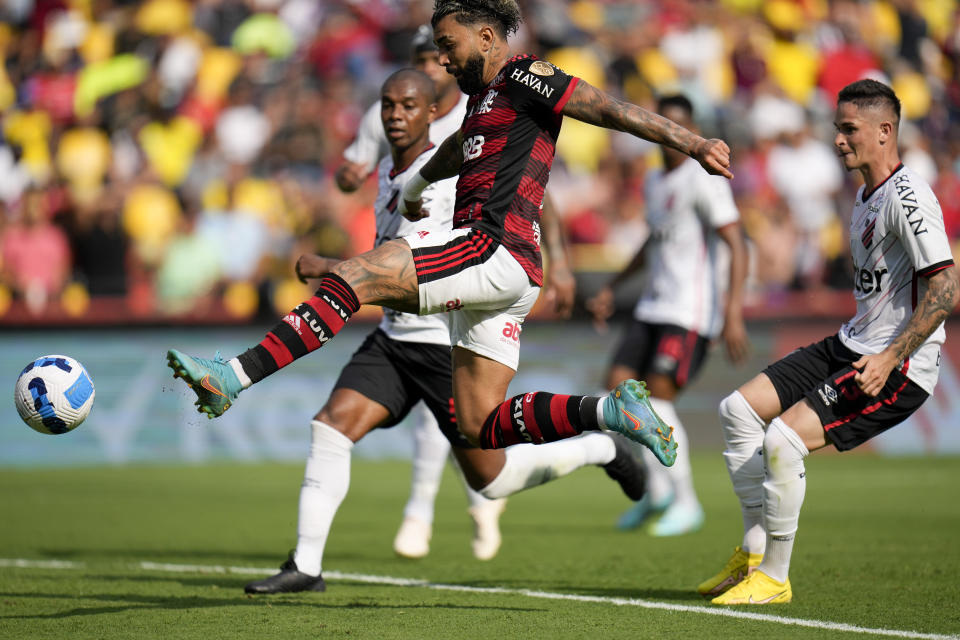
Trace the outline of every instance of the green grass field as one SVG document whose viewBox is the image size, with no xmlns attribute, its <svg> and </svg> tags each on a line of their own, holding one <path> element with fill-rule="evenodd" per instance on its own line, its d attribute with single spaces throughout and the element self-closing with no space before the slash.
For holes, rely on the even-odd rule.
<svg viewBox="0 0 960 640">
<path fill-rule="evenodd" d="M 886 459 L 865 455 L 813 455 L 808 461 L 808 490 L 791 575 L 795 596 L 793 604 L 734 611 L 747 617 L 710 614 L 719 611 L 695 595 L 694 586 L 723 563 L 740 537 L 739 515 L 719 453 L 696 455 L 697 482 L 708 516 L 704 530 L 683 538 L 659 539 L 614 530 L 612 523 L 628 502 L 599 469 L 588 469 L 512 498 L 502 520 L 504 546 L 493 562 L 477 563 L 469 552 L 470 526 L 461 487 L 449 470 L 439 497 L 431 555 L 417 562 L 395 558 L 390 547 L 408 487 L 409 466 L 401 462 L 354 461 L 351 490 L 335 524 L 325 558 L 328 592 L 264 597 L 246 597 L 242 585 L 275 569 L 295 542 L 296 508 L 302 465 L 221 465 L 0 471 L 0 637 L 7 638 L 626 638 L 812 638 L 869 637 L 879 631 L 894 637 L 940 637 L 960 633 L 960 508 L 954 498 L 960 479 L 960 458 Z M 423 580 L 415 585 L 377 584 L 373 576 Z M 46 561 L 19 567 L 14 560 Z"/>
</svg>

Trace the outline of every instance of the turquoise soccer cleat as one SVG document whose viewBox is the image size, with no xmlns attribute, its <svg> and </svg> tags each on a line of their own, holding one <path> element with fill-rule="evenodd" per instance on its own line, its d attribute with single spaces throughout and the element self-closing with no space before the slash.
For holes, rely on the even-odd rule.
<svg viewBox="0 0 960 640">
<path fill-rule="evenodd" d="M 697 531 L 702 527 L 705 517 L 702 507 L 698 504 L 688 505 L 675 502 L 668 507 L 657 521 L 650 525 L 648 532 L 652 537 L 669 537 L 683 535 Z"/>
<path fill-rule="evenodd" d="M 673 438 L 673 428 L 662 421 L 653 409 L 648 400 L 649 394 L 643 381 L 627 380 L 619 384 L 604 400 L 603 415 L 607 430 L 617 432 L 632 440 L 649 448 L 663 465 L 672 466 L 676 460 L 678 443 Z"/>
<path fill-rule="evenodd" d="M 182 378 L 197 395 L 196 405 L 199 412 L 207 414 L 210 419 L 222 415 L 232 404 L 242 389 L 242 385 L 230 365 L 220 357 L 219 351 L 212 360 L 193 357 L 172 348 L 167 353 L 168 366 L 174 371 L 174 378 Z"/>
</svg>

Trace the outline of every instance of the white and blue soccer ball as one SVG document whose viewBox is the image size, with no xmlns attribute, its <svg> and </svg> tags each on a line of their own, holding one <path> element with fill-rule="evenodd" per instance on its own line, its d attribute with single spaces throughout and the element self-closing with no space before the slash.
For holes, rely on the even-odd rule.
<svg viewBox="0 0 960 640">
<path fill-rule="evenodd" d="M 20 416 L 28 426 L 39 432 L 47 434 L 63 434 L 79 426 L 89 414 L 95 398 L 95 389 L 91 378 L 83 366 L 73 358 L 63 355 L 49 355 L 38 358 L 23 369 L 17 381 L 15 391 L 15 405 Z"/>
</svg>

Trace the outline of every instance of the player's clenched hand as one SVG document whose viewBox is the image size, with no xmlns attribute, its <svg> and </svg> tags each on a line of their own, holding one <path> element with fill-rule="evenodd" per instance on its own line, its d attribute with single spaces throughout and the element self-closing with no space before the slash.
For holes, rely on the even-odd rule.
<svg viewBox="0 0 960 640">
<path fill-rule="evenodd" d="M 878 395 L 882 390 L 890 373 L 898 363 L 893 357 L 882 352 L 877 354 L 863 356 L 851 365 L 857 372 L 854 377 L 855 382 L 866 395 L 873 397 Z"/>
<path fill-rule="evenodd" d="M 545 291 L 546 299 L 552 306 L 555 313 L 562 318 L 569 318 L 574 305 L 576 284 L 574 276 L 568 268 L 552 266 L 548 274 Z"/>
<path fill-rule="evenodd" d="M 426 209 L 423 209 L 424 201 L 420 199 L 416 201 L 410 201 L 406 200 L 401 197 L 398 203 L 398 212 L 406 219 L 410 221 L 417 221 L 430 216 Z"/>
<path fill-rule="evenodd" d="M 597 294 L 585 301 L 585 305 L 587 309 L 592 315 L 594 319 L 594 326 L 599 331 L 604 331 L 606 328 L 606 320 L 613 315 L 615 308 L 615 300 L 613 290 L 609 287 L 603 287 Z"/>
<path fill-rule="evenodd" d="M 733 173 L 729 170 L 730 164 L 730 149 L 724 141 L 719 139 L 704 140 L 699 144 L 691 155 L 712 175 L 720 175 L 729 179 L 733 179 Z"/>
<path fill-rule="evenodd" d="M 725 321 L 722 333 L 722 338 L 724 342 L 729 360 L 735 364 L 740 364 L 746 359 L 749 348 L 749 342 L 745 326 L 742 319 L 733 319 L 729 318 Z"/>
<path fill-rule="evenodd" d="M 320 278 L 332 271 L 335 266 L 341 262 L 341 260 L 312 254 L 302 254 L 295 265 L 295 271 L 298 278 L 302 283 L 307 284 L 307 279 L 314 278 Z"/>
</svg>

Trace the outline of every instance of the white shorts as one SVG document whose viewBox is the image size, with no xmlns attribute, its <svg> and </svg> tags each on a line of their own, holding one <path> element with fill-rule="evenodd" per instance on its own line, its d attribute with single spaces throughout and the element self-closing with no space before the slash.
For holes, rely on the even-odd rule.
<svg viewBox="0 0 960 640">
<path fill-rule="evenodd" d="M 421 315 L 449 312 L 451 345 L 466 349 L 501 363 L 516 370 L 519 362 L 519 337 L 524 320 L 536 301 L 541 288 L 530 282 L 528 275 L 510 252 L 479 229 L 462 228 L 445 231 L 410 235 L 403 238 L 411 247 L 417 274 Z"/>
</svg>

